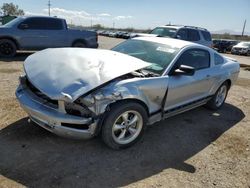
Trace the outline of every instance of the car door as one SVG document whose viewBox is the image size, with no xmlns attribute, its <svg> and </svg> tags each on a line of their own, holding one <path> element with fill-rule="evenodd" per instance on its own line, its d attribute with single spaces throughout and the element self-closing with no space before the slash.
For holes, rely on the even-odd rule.
<svg viewBox="0 0 250 188">
<path fill-rule="evenodd" d="M 41 24 L 41 19 L 37 18 L 27 18 L 17 26 L 18 32 L 17 32 L 18 34 L 20 45 L 23 49 L 38 49 L 42 48 L 44 39 L 42 33 L 40 29 Z"/>
<path fill-rule="evenodd" d="M 209 51 L 202 49 L 197 48 L 193 49 L 189 49 L 183 52 L 179 57 L 172 68 L 169 73 L 169 82 L 168 93 L 165 105 L 164 110 L 168 110 L 192 102 L 196 101 L 203 98 L 207 97 L 212 86 L 213 86 L 213 82 L 210 78 L 209 72 L 210 66 L 211 56 Z M 172 75 L 173 71 L 181 65 L 185 65 L 190 66 L 195 68 L 195 72 L 193 76 L 183 75 Z"/>
<path fill-rule="evenodd" d="M 64 20 L 63 20 L 56 18 L 43 18 L 43 26 L 41 32 L 41 33 L 43 37 L 43 44 L 44 48 L 53 47 L 61 47 L 70 46 L 66 29 L 64 25 Z"/>
<path fill-rule="evenodd" d="M 66 46 L 65 44 L 67 40 L 67 38 L 65 35 L 64 28 L 60 19 L 35 17 L 28 18 L 20 24 L 19 25 L 18 27 L 20 31 L 20 42 L 22 46 L 26 49 L 40 49 L 52 47 L 59 47 Z"/>
</svg>

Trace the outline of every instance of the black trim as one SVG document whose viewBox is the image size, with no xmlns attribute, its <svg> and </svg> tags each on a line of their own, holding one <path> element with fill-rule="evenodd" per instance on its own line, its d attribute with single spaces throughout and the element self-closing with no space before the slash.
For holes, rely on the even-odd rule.
<svg viewBox="0 0 250 188">
<path fill-rule="evenodd" d="M 184 108 L 193 104 L 199 103 L 200 102 L 204 100 L 206 100 L 212 97 L 214 95 L 212 95 L 205 97 L 194 101 L 192 102 L 186 103 L 188 104 L 181 105 L 171 109 L 167 110 L 164 111 L 164 114 L 169 114 L 167 113 L 173 112 L 180 109 Z"/>
<path fill-rule="evenodd" d="M 161 105 L 161 116 L 163 119 L 164 113 L 164 108 L 166 103 L 168 92 L 168 86 L 167 88 L 163 98 Z"/>
<path fill-rule="evenodd" d="M 160 109 L 154 112 L 150 113 L 150 117 L 151 116 L 155 115 L 161 112 L 163 110 Z"/>
<path fill-rule="evenodd" d="M 165 110 L 164 112 L 164 108 L 167 97 L 168 90 L 167 88 L 166 94 L 164 96 L 162 103 L 161 109 L 160 109 L 156 111 L 151 113 L 150 116 L 157 115 L 155 114 L 161 113 L 162 117 L 162 119 L 164 115 L 175 111 L 179 110 L 188 106 L 190 106 L 197 103 L 204 101 L 202 100 L 207 100 L 211 98 L 212 97 L 214 96 L 212 95 L 210 95 L 206 97 L 202 98 L 198 100 L 196 100 L 192 102 L 182 105 L 178 106 L 174 108 L 172 108 L 168 110 Z M 165 99 L 165 103 L 164 101 Z"/>
</svg>

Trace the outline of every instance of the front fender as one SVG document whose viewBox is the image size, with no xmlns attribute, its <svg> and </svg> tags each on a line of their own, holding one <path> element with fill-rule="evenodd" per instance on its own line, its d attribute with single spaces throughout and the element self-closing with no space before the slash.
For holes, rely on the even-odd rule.
<svg viewBox="0 0 250 188">
<path fill-rule="evenodd" d="M 136 78 L 119 81 L 115 83 L 109 85 L 99 90 L 95 94 L 91 94 L 94 100 L 94 106 L 88 107 L 98 115 L 104 113 L 109 105 L 118 101 L 129 99 L 135 99 L 140 101 L 144 103 L 147 107 L 150 114 L 155 112 L 161 109 L 163 99 L 167 89 L 169 80 L 168 75 L 164 77 L 141 78 Z"/>
</svg>

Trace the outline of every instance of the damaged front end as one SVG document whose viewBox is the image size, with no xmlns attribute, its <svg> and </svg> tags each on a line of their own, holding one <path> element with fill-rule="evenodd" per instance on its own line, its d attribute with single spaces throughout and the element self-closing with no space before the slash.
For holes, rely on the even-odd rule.
<svg viewBox="0 0 250 188">
<path fill-rule="evenodd" d="M 164 77 L 166 78 L 150 75 L 139 75 L 135 72 L 122 76 L 114 80 L 110 83 L 78 98 L 74 103 L 87 108 L 97 117 L 102 117 L 103 114 L 108 113 L 112 105 L 113 104 L 120 101 L 132 101 L 137 102 L 144 106 L 148 114 L 149 118 L 148 124 L 152 124 L 162 119 L 160 111 L 161 111 L 163 99 L 167 89 L 168 83 L 168 77 Z"/>
<path fill-rule="evenodd" d="M 49 131 L 61 136 L 80 139 L 88 139 L 94 136 L 97 124 L 97 120 L 95 120 L 88 109 L 73 103 L 68 103 L 64 101 L 60 101 L 53 100 L 48 97 L 42 93 L 29 82 L 26 76 L 22 76 L 20 79 L 20 84 L 16 91 L 16 96 L 21 106 L 28 114 L 31 120 L 42 127 Z"/>
<path fill-rule="evenodd" d="M 25 60 L 24 67 L 26 76 L 20 77 L 20 84 L 16 91 L 16 96 L 22 107 L 28 114 L 31 120 L 35 122 L 42 127 L 58 135 L 67 137 L 88 139 L 94 136 L 99 132 L 103 118 L 108 112 L 111 105 L 121 100 L 135 100 L 141 103 L 145 108 L 150 116 L 161 109 L 163 99 L 168 83 L 168 78 L 163 78 L 158 75 L 141 70 L 151 64 L 130 56 L 116 52 L 105 50 L 81 49 L 71 49 L 64 48 L 60 49 L 52 49 L 41 51 L 30 56 Z M 150 124 L 161 119 L 159 115 L 149 120 Z M 52 57 L 49 59 L 45 59 L 45 57 Z M 61 57 L 60 59 L 54 57 Z"/>
</svg>

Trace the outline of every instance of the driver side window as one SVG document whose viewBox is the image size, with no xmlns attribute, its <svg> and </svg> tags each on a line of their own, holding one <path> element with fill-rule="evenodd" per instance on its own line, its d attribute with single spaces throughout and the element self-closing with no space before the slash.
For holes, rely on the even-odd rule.
<svg viewBox="0 0 250 188">
<path fill-rule="evenodd" d="M 181 65 L 185 65 L 190 66 L 196 69 L 197 70 L 208 68 L 210 67 L 210 54 L 208 51 L 200 49 L 190 49 L 186 51 L 179 57 L 179 58 L 175 64 L 175 68 L 179 67 Z"/>
</svg>

